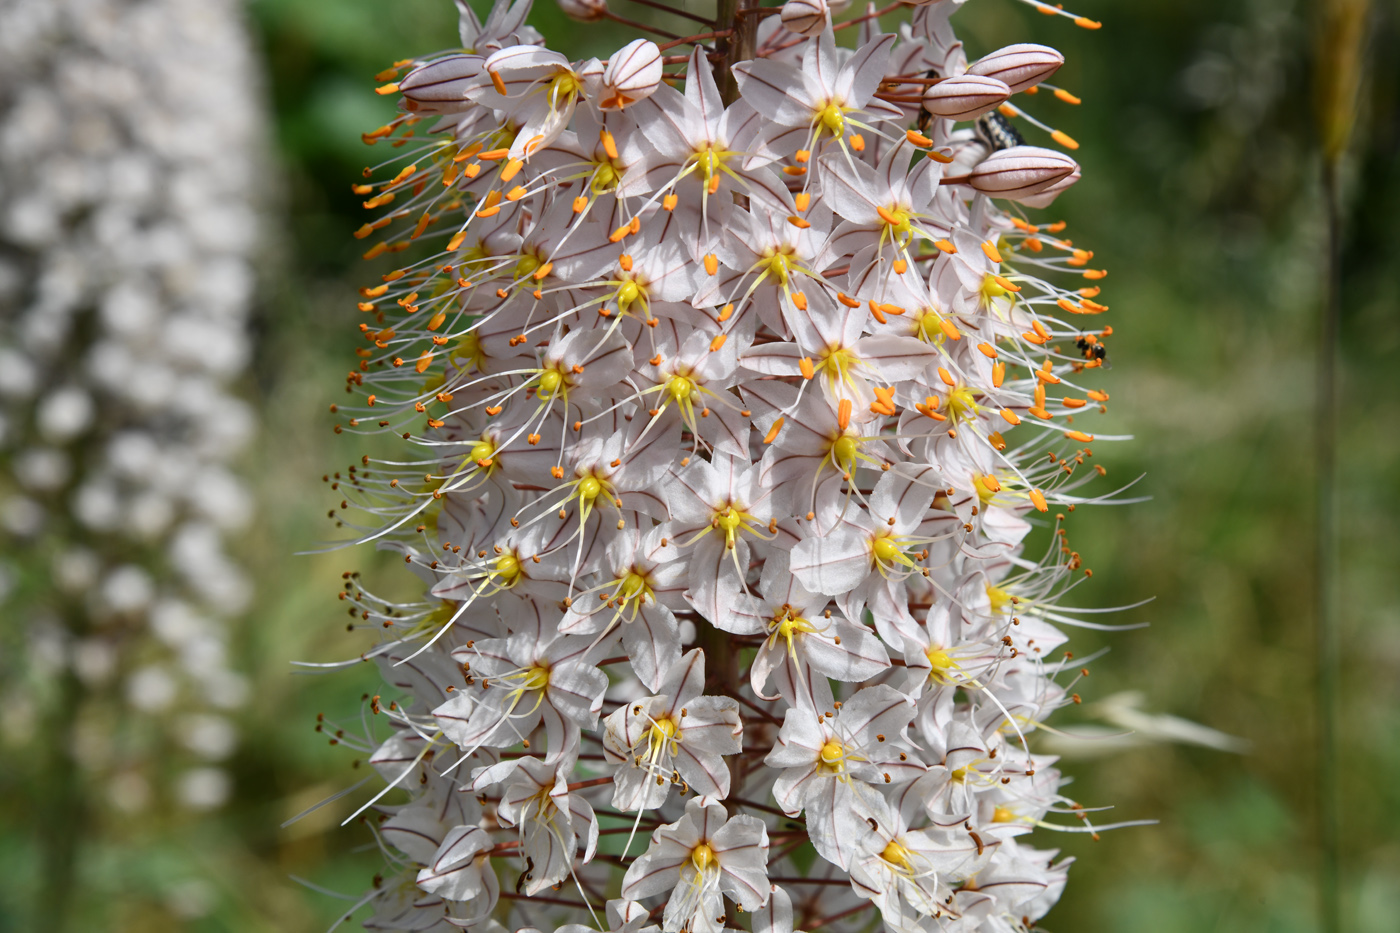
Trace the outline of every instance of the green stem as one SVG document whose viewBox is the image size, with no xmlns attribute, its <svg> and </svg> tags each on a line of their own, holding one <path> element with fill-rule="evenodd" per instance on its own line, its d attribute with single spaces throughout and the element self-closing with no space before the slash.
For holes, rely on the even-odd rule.
<svg viewBox="0 0 1400 933">
<path fill-rule="evenodd" d="M 1340 839 L 1338 738 L 1340 650 L 1338 591 L 1339 556 L 1337 466 L 1338 376 L 1338 350 L 1341 308 L 1342 236 L 1340 179 L 1337 160 L 1324 159 L 1323 188 L 1327 227 L 1326 288 L 1321 318 L 1316 376 L 1316 540 L 1315 563 L 1316 587 L 1316 697 L 1318 721 L 1316 757 L 1317 803 L 1321 856 L 1319 870 L 1319 917 L 1322 933 L 1338 933 L 1342 930 L 1340 899 Z"/>
</svg>

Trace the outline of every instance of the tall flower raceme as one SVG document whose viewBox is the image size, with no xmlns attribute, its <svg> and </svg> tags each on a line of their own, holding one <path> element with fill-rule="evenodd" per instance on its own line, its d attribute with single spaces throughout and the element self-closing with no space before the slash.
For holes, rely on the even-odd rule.
<svg viewBox="0 0 1400 933">
<path fill-rule="evenodd" d="M 40 807 L 44 845 L 57 852 L 77 834 L 89 841 L 99 814 L 218 806 L 232 789 L 223 764 L 238 739 L 232 717 L 248 692 L 230 657 L 228 625 L 245 606 L 251 587 L 224 544 L 249 516 L 250 498 L 231 463 L 252 432 L 252 414 L 233 389 L 249 358 L 244 328 L 251 304 L 257 216 L 251 203 L 263 143 L 250 54 L 236 2 L 201 0 L 15 0 L 0 8 L 0 183 L 4 191 L 0 222 L 0 559 L 5 669 L 0 738 L 16 776 L 41 768 L 28 794 Z M 51 911 L 69 896 L 75 878 L 46 860 L 60 889 L 45 891 Z"/>
<path fill-rule="evenodd" d="M 1054 758 L 1033 752 L 1028 738 L 1058 707 L 1079 701 L 1062 626 L 1080 624 L 1065 597 L 1087 575 L 1062 526 L 1096 472 L 1083 420 L 1108 400 L 1094 385 L 1107 335 L 1092 254 L 1061 237 L 1064 224 L 1029 219 L 1080 177 L 1064 150 L 1024 144 L 1012 121 L 1019 117 L 1065 149 L 1074 141 L 1032 119 L 1012 95 L 1077 99 L 1046 83 L 1063 61 L 1052 48 L 1020 43 L 970 61 L 951 24 L 953 0 L 919 5 L 890 33 L 898 5 L 834 25 L 824 0 L 762 8 L 724 3 L 699 34 L 660 45 L 637 38 L 605 60 L 569 61 L 525 23 L 528 2 L 498 2 L 483 21 L 461 0 L 461 49 L 391 68 L 379 93 L 400 96 L 399 116 L 364 138 L 386 157 L 361 185 L 370 257 L 407 255 L 361 296 L 363 345 L 335 429 L 401 439 L 398 455 L 364 458 L 339 477 L 343 524 L 396 551 L 424 583 L 421 601 L 388 602 L 349 577 L 343 595 L 351 615 L 382 635 L 371 651 L 392 685 L 372 700 L 371 762 L 387 783 L 363 806 L 393 867 L 366 896 L 372 929 L 722 930 L 869 929 L 878 916 L 891 931 L 1030 930 L 1059 897 L 1068 864 L 1027 839 L 1036 828 L 1094 832 L 1084 807 L 1064 796 Z M 563 9 L 580 20 L 614 16 L 604 3 L 569 2 Z M 1054 532 L 1042 556 L 1022 545 L 1037 519 Z"/>
</svg>

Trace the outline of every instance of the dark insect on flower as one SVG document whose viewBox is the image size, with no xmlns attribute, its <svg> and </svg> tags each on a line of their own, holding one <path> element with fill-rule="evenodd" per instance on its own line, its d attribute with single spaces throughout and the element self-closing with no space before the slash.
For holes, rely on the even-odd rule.
<svg viewBox="0 0 1400 933">
<path fill-rule="evenodd" d="M 1095 337 L 1090 336 L 1077 338 L 1076 345 L 1085 359 L 1098 361 L 1107 369 L 1110 365 L 1107 360 L 1107 351 L 1105 345 Z"/>
<path fill-rule="evenodd" d="M 978 118 L 975 124 L 975 133 L 993 152 L 1007 149 L 1025 144 L 1023 137 L 1007 118 L 995 111 L 991 111 Z"/>
</svg>

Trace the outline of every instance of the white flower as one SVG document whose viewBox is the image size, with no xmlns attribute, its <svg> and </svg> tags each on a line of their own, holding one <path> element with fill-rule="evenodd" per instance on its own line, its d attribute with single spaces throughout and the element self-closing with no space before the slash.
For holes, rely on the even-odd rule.
<svg viewBox="0 0 1400 933">
<path fill-rule="evenodd" d="M 623 882 L 623 896 L 632 899 L 669 894 L 662 929 L 672 933 L 689 929 L 698 933 L 719 933 L 725 928 L 725 912 L 722 896 L 727 895 L 744 911 L 755 911 L 767 901 L 769 892 L 766 861 L 769 844 L 766 828 L 761 821 L 747 814 L 729 818 L 725 808 L 717 801 L 704 797 L 691 799 L 681 820 L 660 828 L 653 833 L 650 849 L 630 866 Z"/>
<path fill-rule="evenodd" d="M 680 784 L 682 790 L 721 799 L 729 795 L 731 776 L 723 757 L 740 751 L 742 731 L 737 702 L 729 697 L 702 696 L 705 677 L 704 653 L 694 648 L 671 667 L 658 695 L 630 703 L 608 716 L 603 724 L 603 748 L 608 760 L 617 764 L 613 805 L 625 811 L 655 808 L 667 799 L 671 784 Z"/>
</svg>

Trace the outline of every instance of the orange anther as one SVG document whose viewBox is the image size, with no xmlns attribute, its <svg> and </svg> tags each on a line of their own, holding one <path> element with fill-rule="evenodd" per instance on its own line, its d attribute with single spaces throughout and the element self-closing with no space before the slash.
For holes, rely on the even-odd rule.
<svg viewBox="0 0 1400 933">
<path fill-rule="evenodd" d="M 1009 292 L 1018 293 L 1023 289 L 1001 275 L 993 275 L 992 278 L 1000 287 Z"/>
<path fill-rule="evenodd" d="M 1063 407 L 1074 409 L 1085 407 L 1087 404 L 1086 400 L 1067 397 L 1061 399 L 1061 403 Z"/>
<path fill-rule="evenodd" d="M 600 132 L 600 140 L 606 153 L 610 159 L 616 160 L 620 158 L 613 135 L 604 128 Z"/>
<path fill-rule="evenodd" d="M 1101 22 L 1091 20 L 1082 16 L 1074 18 L 1074 25 L 1090 30 L 1096 30 L 1102 27 Z"/>
<path fill-rule="evenodd" d="M 998 356 L 998 351 L 993 345 L 985 342 L 978 345 L 978 350 L 985 356 L 991 359 L 996 359 Z"/>
<path fill-rule="evenodd" d="M 843 293 L 837 293 L 838 300 L 844 305 L 849 308 L 856 308 L 860 307 L 860 301 L 849 296 Z"/>
<path fill-rule="evenodd" d="M 807 163 L 810 157 L 810 152 L 807 150 L 798 150 L 794 157 L 796 162 L 800 164 Z"/>
<path fill-rule="evenodd" d="M 1032 327 L 1035 332 L 1040 336 L 1044 338 L 1049 338 L 1050 334 L 1038 320 L 1033 320 Z"/>
<path fill-rule="evenodd" d="M 786 219 L 790 224 L 799 229 L 806 229 L 811 227 L 811 223 L 795 215 L 791 215 Z"/>
<path fill-rule="evenodd" d="M 997 109 L 1000 114 L 1008 118 L 1013 118 L 1019 115 L 1020 111 L 1014 106 L 1007 103 L 1002 103 Z"/>
<path fill-rule="evenodd" d="M 856 152 L 863 152 L 865 149 L 865 142 L 863 136 L 858 133 L 852 133 L 849 138 L 850 148 Z"/>
<path fill-rule="evenodd" d="M 795 197 L 795 208 L 800 212 L 807 210 L 810 203 L 810 195 L 806 192 L 800 192 Z"/>
<path fill-rule="evenodd" d="M 995 263 L 999 264 L 1003 262 L 1002 256 L 994 243 L 990 241 L 986 241 L 981 244 L 982 250 L 989 260 Z"/>
<path fill-rule="evenodd" d="M 1093 442 L 1093 436 L 1080 431 L 1071 431 L 1065 432 L 1065 436 L 1069 439 L 1085 443 Z"/>
<path fill-rule="evenodd" d="M 574 214 L 582 213 L 586 208 L 589 202 L 587 196 L 579 196 L 574 199 L 572 207 Z"/>
<path fill-rule="evenodd" d="M 674 210 L 678 203 L 678 196 L 674 194 L 668 194 L 663 199 L 663 209 L 669 212 Z"/>
<path fill-rule="evenodd" d="M 957 340 L 961 339 L 961 334 L 951 320 L 947 318 L 939 318 L 939 326 L 942 332 L 951 340 Z"/>
<path fill-rule="evenodd" d="M 711 352 L 718 351 L 725 343 L 727 339 L 727 334 L 719 334 L 713 338 L 710 344 L 710 348 Z"/>
<path fill-rule="evenodd" d="M 497 161 L 505 159 L 509 156 L 509 149 L 503 148 L 499 148 L 479 153 L 479 158 L 484 161 Z"/>
<path fill-rule="evenodd" d="M 719 189 L 721 179 L 721 175 L 715 174 L 710 177 L 706 190 L 708 194 L 713 195 L 717 193 Z"/>
<path fill-rule="evenodd" d="M 1081 104 L 1081 99 L 1062 88 L 1055 88 L 1054 95 L 1063 102 L 1074 105 Z"/>
<path fill-rule="evenodd" d="M 1038 512 L 1048 512 L 1048 505 L 1043 494 L 1038 490 L 1031 490 L 1029 496 L 1032 503 Z"/>
<path fill-rule="evenodd" d="M 913 145 L 920 148 L 929 148 L 932 144 L 932 140 L 913 129 L 909 129 L 906 134 L 906 139 Z"/>
<path fill-rule="evenodd" d="M 455 234 L 449 241 L 446 248 L 447 252 L 454 252 L 460 247 L 465 240 L 467 235 L 467 231 L 463 230 Z"/>
<path fill-rule="evenodd" d="M 1020 424 L 1020 419 L 1018 415 L 1009 409 L 1002 409 L 1000 413 L 1004 420 L 1012 425 L 1016 425 Z"/>
<path fill-rule="evenodd" d="M 992 379 L 994 388 L 1000 388 L 1004 381 L 1005 375 L 1005 364 L 998 362 L 993 367 Z"/>
<path fill-rule="evenodd" d="M 807 310 L 808 306 L 808 302 L 804 293 L 799 291 L 791 293 L 791 300 L 793 304 L 798 310 L 803 311 Z"/>
<path fill-rule="evenodd" d="M 505 168 L 501 171 L 500 178 L 501 182 L 505 183 L 511 180 L 518 174 L 524 163 L 519 159 L 510 159 Z"/>
<path fill-rule="evenodd" d="M 843 432 L 849 427 L 853 408 L 852 401 L 847 398 L 841 398 L 838 404 L 838 411 L 837 416 L 838 428 Z"/>
<path fill-rule="evenodd" d="M 504 96 L 508 94 L 508 90 L 498 72 L 488 70 L 492 83 L 498 93 Z"/>
<path fill-rule="evenodd" d="M 872 314 L 880 324 L 884 324 L 889 323 L 879 304 L 872 299 L 869 302 L 869 308 Z"/>
<path fill-rule="evenodd" d="M 937 370 L 940 380 L 946 385 L 950 387 L 957 387 L 957 382 L 945 368 L 939 367 Z"/>
<path fill-rule="evenodd" d="M 941 239 L 934 241 L 934 247 L 947 254 L 955 254 L 957 250 L 954 244 L 949 239 Z"/>
<path fill-rule="evenodd" d="M 633 270 L 634 262 L 633 257 L 629 254 L 624 253 L 620 255 L 618 260 L 619 266 L 624 272 L 630 272 Z"/>
<path fill-rule="evenodd" d="M 705 269 L 707 274 L 713 276 L 717 274 L 718 268 L 718 260 L 716 255 L 712 253 L 706 255 L 703 260 Z"/>
<path fill-rule="evenodd" d="M 1086 270 L 1082 273 L 1084 278 L 1092 280 L 1098 280 L 1104 278 L 1108 274 L 1106 270 Z"/>
<path fill-rule="evenodd" d="M 1079 143 L 1062 131 L 1060 130 L 1054 130 L 1051 134 L 1051 138 L 1056 142 L 1068 149 L 1076 151 L 1079 147 Z"/>
<path fill-rule="evenodd" d="M 980 484 L 990 492 L 995 493 L 1000 491 L 1002 487 L 997 479 L 993 476 L 989 474 L 979 477 Z"/>
<path fill-rule="evenodd" d="M 400 86 L 396 83 L 389 83 L 375 89 L 377 94 L 382 95 L 388 95 L 398 92 Z"/>
<path fill-rule="evenodd" d="M 1110 397 L 1108 393 L 1097 390 L 1091 390 L 1086 393 L 1090 399 L 1100 402 L 1104 402 L 1108 401 Z"/>
<path fill-rule="evenodd" d="M 724 306 L 718 317 L 718 321 L 722 322 L 727 321 L 734 311 L 734 305 L 730 303 Z"/>
<path fill-rule="evenodd" d="M 780 416 L 775 422 L 766 434 L 763 441 L 764 444 L 771 444 L 777 437 L 786 419 Z"/>
<path fill-rule="evenodd" d="M 897 413 L 897 409 L 893 402 L 894 388 L 888 388 L 873 386 L 872 388 L 878 400 L 870 406 L 872 412 L 883 415 L 892 416 Z"/>
<path fill-rule="evenodd" d="M 787 166 L 783 168 L 784 173 L 791 176 L 798 176 L 805 175 L 807 171 L 806 167 L 796 166 Z"/>
<path fill-rule="evenodd" d="M 903 258 L 897 259 L 892 263 L 893 270 L 896 274 L 903 275 L 907 270 L 907 263 Z"/>
<path fill-rule="evenodd" d="M 809 357 L 802 357 L 799 361 L 799 368 L 803 377 L 809 380 L 813 378 L 815 374 L 815 370 L 812 362 Z"/>
<path fill-rule="evenodd" d="M 424 351 L 420 356 L 415 365 L 416 371 L 421 374 L 427 370 L 433 361 L 434 355 L 432 351 Z"/>
<path fill-rule="evenodd" d="M 552 270 L 552 262 L 546 262 L 533 273 L 533 278 L 537 281 L 542 281 Z"/>
</svg>

